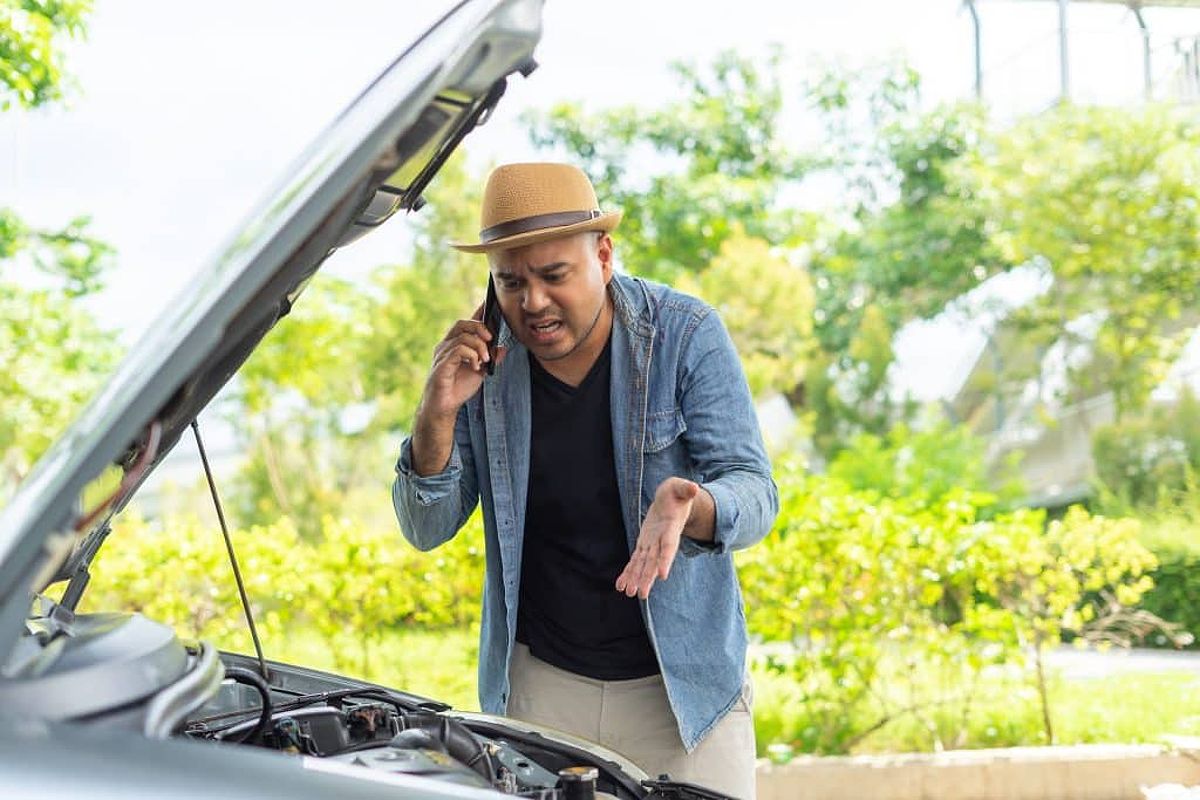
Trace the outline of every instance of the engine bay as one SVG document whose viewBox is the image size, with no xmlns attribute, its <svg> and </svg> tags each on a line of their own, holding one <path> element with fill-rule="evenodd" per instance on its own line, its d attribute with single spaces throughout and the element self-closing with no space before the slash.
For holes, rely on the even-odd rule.
<svg viewBox="0 0 1200 800">
<path fill-rule="evenodd" d="M 226 655 L 225 680 L 214 695 L 184 723 L 180 736 L 267 749 L 392 774 L 414 775 L 524 797 L 552 800 L 594 797 L 605 799 L 689 795 L 649 790 L 615 764 L 567 743 L 554 741 L 534 731 L 509 726 L 499 717 L 483 721 L 450 713 L 445 705 L 370 685 L 344 686 L 347 679 L 293 667 L 272 664 L 270 684 L 251 668 L 246 657 Z"/>
<path fill-rule="evenodd" d="M 40 596 L 41 610 L 29 619 L 20 645 L 5 666 L 0 696 L 12 710 L 26 717 L 141 735 L 146 738 L 199 740 L 229 746 L 263 749 L 297 757 L 310 765 L 339 765 L 347 775 L 382 774 L 414 776 L 538 800 L 639 800 L 643 798 L 718 799 L 723 795 L 662 777 L 653 781 L 618 754 L 572 737 L 507 718 L 453 711 L 443 703 L 347 677 L 215 650 L 210 644 L 182 642 L 169 627 L 135 613 L 77 614 Z"/>
<path fill-rule="evenodd" d="M 204 711 L 228 707 L 232 710 L 200 715 L 188 722 L 182 735 L 325 759 L 369 769 L 427 777 L 526 797 L 559 798 L 559 776 L 503 739 L 478 735 L 456 718 L 415 706 L 384 691 L 366 688 L 324 692 L 287 699 L 276 697 L 266 709 L 237 686 L 226 684 Z M 247 678 L 238 667 L 227 672 L 240 681 Z M 617 795 L 600 791 L 599 796 L 628 796 L 624 791 Z M 560 761 L 550 767 L 574 766 Z"/>
</svg>

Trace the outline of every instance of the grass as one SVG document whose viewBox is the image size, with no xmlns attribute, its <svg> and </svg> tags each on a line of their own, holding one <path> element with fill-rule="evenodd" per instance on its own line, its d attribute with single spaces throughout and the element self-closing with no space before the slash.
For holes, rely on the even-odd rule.
<svg viewBox="0 0 1200 800">
<path fill-rule="evenodd" d="M 360 677 L 448 702 L 458 709 L 478 710 L 476 671 L 478 651 L 476 630 L 389 631 L 367 649 L 365 667 L 361 641 L 347 637 L 332 642 L 311 631 L 299 631 L 264 642 L 265 654 L 272 659 Z M 1070 680 L 1055 676 L 1049 684 L 1056 743 L 1144 743 L 1160 741 L 1167 735 L 1200 735 L 1200 676 L 1189 672 L 1123 674 Z M 933 751 L 938 749 L 996 747 L 1046 744 L 1040 709 L 1032 684 L 1020 675 L 994 670 L 984 674 L 964 717 L 962 704 L 949 705 L 918 715 L 904 714 L 863 739 L 852 750 L 859 753 Z M 803 742 L 805 728 L 813 723 L 794 680 L 754 665 L 755 713 L 759 752 L 765 755 L 770 744 Z M 857 719 L 842 722 L 865 727 L 878 718 L 879 705 L 864 708 Z M 941 686 L 943 695 L 952 694 L 953 687 Z"/>
<path fill-rule="evenodd" d="M 1200 674 L 1181 672 L 1127 673 L 1095 678 L 1066 679 L 1055 675 L 1048 685 L 1055 744 L 1162 742 L 1167 735 L 1200 735 Z M 1032 682 L 1022 676 L 997 670 L 984 674 L 969 704 L 956 703 L 899 716 L 853 746 L 853 753 L 926 752 L 948 749 L 1047 745 L 1040 703 Z M 785 676 L 760 672 L 755 676 L 758 689 L 755 713 L 760 754 L 774 741 L 802 746 L 808 725 L 813 725 L 794 681 Z M 872 703 L 859 710 L 855 719 L 839 721 L 855 731 L 865 729 L 880 718 L 881 703 Z M 944 687 L 943 697 L 953 695 L 961 687 Z"/>
</svg>

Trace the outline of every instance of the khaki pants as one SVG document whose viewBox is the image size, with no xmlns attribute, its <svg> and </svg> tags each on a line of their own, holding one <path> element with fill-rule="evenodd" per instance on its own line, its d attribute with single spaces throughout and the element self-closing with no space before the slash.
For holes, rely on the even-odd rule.
<svg viewBox="0 0 1200 800">
<path fill-rule="evenodd" d="M 684 750 L 661 676 L 619 681 L 605 681 L 588 678 L 555 667 L 533 657 L 526 645 L 515 643 L 510 668 L 510 697 L 506 713 L 510 717 L 554 728 L 597 742 L 625 756 L 655 779 L 666 772 L 672 779 L 701 785 L 745 800 L 753 800 L 755 793 L 755 743 L 749 683 L 733 709 L 722 718 L 690 754 Z"/>
</svg>

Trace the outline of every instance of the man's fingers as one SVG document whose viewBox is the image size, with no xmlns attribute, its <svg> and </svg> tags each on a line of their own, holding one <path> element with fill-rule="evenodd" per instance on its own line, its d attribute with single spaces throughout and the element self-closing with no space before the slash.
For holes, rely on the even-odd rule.
<svg viewBox="0 0 1200 800">
<path fill-rule="evenodd" d="M 435 370 L 444 365 L 453 365 L 452 369 L 456 369 L 464 365 L 468 366 L 477 372 L 483 368 L 484 358 L 477 349 L 465 344 L 460 344 L 444 351 L 439 357 L 435 365 Z"/>
<path fill-rule="evenodd" d="M 669 558 L 664 555 L 660 555 L 657 566 L 657 577 L 660 579 L 665 581 L 669 576 L 670 569 L 673 562 L 673 558 Z"/>
<path fill-rule="evenodd" d="M 489 360 L 487 344 L 478 337 L 467 331 L 454 338 L 443 341 L 435 351 L 435 359 L 448 352 L 454 352 L 464 347 L 469 348 L 475 352 L 481 362 L 485 362 Z"/>
<path fill-rule="evenodd" d="M 477 319 L 463 319 L 457 321 L 449 330 L 443 340 L 445 343 L 460 337 L 464 334 L 471 334 L 480 338 L 486 341 L 490 340 L 492 336 L 483 323 Z"/>
<path fill-rule="evenodd" d="M 633 588 L 642 599 L 646 599 L 654 582 L 657 570 L 657 558 L 653 548 L 640 549 Z"/>
<path fill-rule="evenodd" d="M 667 580 L 678 548 L 678 543 L 670 541 L 665 542 L 655 537 L 648 537 L 653 540 L 649 544 L 640 540 L 631 556 L 630 560 L 616 580 L 615 589 L 631 597 L 638 596 L 645 600 L 656 580 Z"/>
<path fill-rule="evenodd" d="M 631 597 L 637 595 L 641 591 L 645 578 L 645 565 L 649 560 L 645 549 L 640 546 L 633 553 L 629 562 L 618 578 L 616 584 L 616 589 Z"/>
<path fill-rule="evenodd" d="M 629 565 L 627 565 L 617 578 L 615 583 L 615 587 L 618 592 L 624 593 L 629 571 Z"/>
<path fill-rule="evenodd" d="M 616 589 L 630 597 L 635 595 L 637 588 L 637 579 L 640 572 L 639 564 L 640 560 L 639 554 L 635 551 L 630 560 L 616 581 Z"/>
</svg>

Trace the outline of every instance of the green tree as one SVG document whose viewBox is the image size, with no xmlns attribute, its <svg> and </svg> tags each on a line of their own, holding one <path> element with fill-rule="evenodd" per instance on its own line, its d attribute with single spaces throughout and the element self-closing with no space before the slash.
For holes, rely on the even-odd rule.
<svg viewBox="0 0 1200 800">
<path fill-rule="evenodd" d="M 108 334 L 97 325 L 91 316 L 56 290 L 27 289 L 0 278 L 0 349 L 5 367 L 0 373 L 0 395 L 5 398 L 0 414 L 0 500 L 7 495 L 95 389 L 99 378 L 115 361 L 115 349 Z"/>
<path fill-rule="evenodd" d="M 810 267 L 818 289 L 816 329 L 822 352 L 810 372 L 807 397 L 815 413 L 815 438 L 820 450 L 832 455 L 861 430 L 882 436 L 895 421 L 907 421 L 915 409 L 905 398 L 891 396 L 887 373 L 894 359 L 890 340 L 908 321 L 933 318 L 990 276 L 1009 268 L 989 238 L 988 206 L 982 198 L 977 174 L 962 167 L 987 140 L 987 121 L 981 109 L 967 104 L 946 104 L 925 112 L 920 109 L 920 76 L 908 66 L 894 63 L 852 72 L 842 68 L 828 70 L 813 80 L 809 96 L 823 123 L 830 149 L 828 172 L 846 196 L 827 244 L 815 252 Z"/>
<path fill-rule="evenodd" d="M 706 300 L 718 310 L 738 348 L 751 390 L 756 396 L 772 391 L 788 392 L 802 382 L 813 345 L 812 330 L 813 289 L 806 271 L 772 250 L 767 242 L 737 232 L 725 240 L 712 264 L 697 276 L 681 275 L 676 286 Z"/>
<path fill-rule="evenodd" d="M 1001 506 L 1011 506 L 1025 493 L 1014 464 L 1006 464 L 999 477 L 989 474 L 986 455 L 986 440 L 974 435 L 964 426 L 952 427 L 942 421 L 918 431 L 903 424 L 895 425 L 884 437 L 861 432 L 850 440 L 829 465 L 829 477 L 842 481 L 853 491 L 918 502 L 922 501 L 935 502 L 957 491 L 973 492 L 973 502 L 983 514 L 994 510 L 993 500 Z M 995 494 L 990 494 L 995 484 L 1000 484 Z"/>
<path fill-rule="evenodd" d="M 787 207 L 781 196 L 784 188 L 802 179 L 817 164 L 812 156 L 794 152 L 781 127 L 784 96 L 780 54 L 778 50 L 760 62 L 729 51 L 719 54 L 708 68 L 676 63 L 672 68 L 683 98 L 654 109 L 626 106 L 586 114 L 578 104 L 566 103 L 528 119 L 534 144 L 563 150 L 591 176 L 603 204 L 622 209 L 619 257 L 630 272 L 671 283 L 680 274 L 702 271 L 717 257 L 723 242 L 739 230 L 777 246 L 793 246 L 811 237 L 815 219 Z"/>
<path fill-rule="evenodd" d="M 85 33 L 85 18 L 91 12 L 91 0 L 0 0 L 0 110 L 8 110 L 15 102 L 18 106 L 33 108 L 61 98 L 64 79 L 62 57 L 59 46 L 63 38 L 80 37 Z"/>
<path fill-rule="evenodd" d="M 1056 341 L 1087 346 L 1092 354 L 1068 373 L 1068 400 L 1110 389 L 1114 395 L 1118 417 L 1142 409 L 1195 326 L 1195 308 L 1200 294 L 1200 129 L 1188 112 L 1162 107 L 1127 109 L 1064 106 L 1041 116 L 1023 120 L 996 137 L 993 146 L 978 154 L 976 167 L 993 213 L 994 240 L 1010 263 L 1042 263 L 1053 278 L 1050 290 L 1012 315 L 1011 322 L 1033 345 L 1043 347 Z M 1075 326 L 1085 315 L 1096 322 L 1093 326 Z"/>
<path fill-rule="evenodd" d="M 990 241 L 986 212 L 974 174 L 958 166 L 980 146 L 988 128 L 981 110 L 969 105 L 947 105 L 926 113 L 919 110 L 919 76 L 900 63 L 862 70 L 827 69 L 789 96 L 779 51 L 760 61 L 725 52 L 705 67 L 675 65 L 682 98 L 659 108 L 620 107 L 589 113 L 569 103 L 530 120 L 534 143 L 564 152 L 584 166 L 604 200 L 626 211 L 619 235 L 620 255 L 630 271 L 701 290 L 709 299 L 755 293 L 728 269 L 709 275 L 722 262 L 725 243 L 739 236 L 765 241 L 781 258 L 804 265 L 813 289 L 772 303 L 773 312 L 786 318 L 812 314 L 811 341 L 804 344 L 789 386 L 773 382 L 796 406 L 814 413 L 818 445 L 832 453 L 858 430 L 883 434 L 894 421 L 912 414 L 912 405 L 889 394 L 892 337 L 907 321 L 934 316 L 989 276 L 1008 267 Z M 799 150 L 782 125 L 786 110 L 801 103 L 825 131 L 820 147 Z M 747 364 L 776 350 L 768 339 L 757 339 L 748 332 L 738 341 Z M 838 198 L 830 209 L 802 205 L 800 189 L 814 185 Z"/>
<path fill-rule="evenodd" d="M 87 233 L 89 219 L 78 216 L 59 231 L 31 228 L 9 209 L 0 209 L 0 355 L 7 366 L 0 380 L 5 402 L 0 412 L 0 499 L 7 495 L 114 363 L 116 347 L 112 339 L 77 302 L 78 298 L 98 290 L 112 258 L 112 249 Z M 63 39 L 82 35 L 89 2 L 22 0 L 0 0 L 0 109 L 38 107 L 61 97 L 63 78 L 59 45 Z"/>
</svg>

